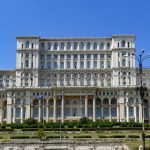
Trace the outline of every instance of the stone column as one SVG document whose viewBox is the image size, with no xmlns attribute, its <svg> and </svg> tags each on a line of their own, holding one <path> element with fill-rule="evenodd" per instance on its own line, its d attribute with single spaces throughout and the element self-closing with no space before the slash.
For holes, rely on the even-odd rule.
<svg viewBox="0 0 150 150">
<path fill-rule="evenodd" d="M 41 121 L 41 100 L 39 100 L 39 114 L 38 121 Z"/>
<path fill-rule="evenodd" d="M 96 120 L 96 113 L 95 115 L 96 109 L 96 100 L 94 96 L 93 99 L 93 122 L 97 121 Z"/>
<path fill-rule="evenodd" d="M 27 91 L 26 94 L 26 103 L 25 108 L 26 106 L 26 111 L 27 113 L 25 115 L 25 119 L 32 118 L 33 117 L 31 109 L 32 108 L 32 104 L 31 93 Z"/>
<path fill-rule="evenodd" d="M 135 122 L 137 122 L 137 116 L 136 113 L 137 115 L 136 111 L 137 109 L 136 108 L 136 104 L 134 104 L 134 112 Z"/>
<path fill-rule="evenodd" d="M 21 103 L 21 123 L 23 123 L 23 105 Z"/>
<path fill-rule="evenodd" d="M 12 105 L 11 104 L 7 104 L 7 124 L 12 123 Z M 13 118 L 13 120 L 14 120 L 14 119 Z"/>
<path fill-rule="evenodd" d="M 139 103 L 139 122 L 142 123 L 142 105 L 143 104 Z"/>
<path fill-rule="evenodd" d="M 48 122 L 49 116 L 49 108 L 48 104 L 49 100 L 47 98 L 46 105 L 46 122 Z"/>
<path fill-rule="evenodd" d="M 110 123 L 112 119 L 111 112 L 111 99 L 109 99 L 109 119 Z"/>
<path fill-rule="evenodd" d="M 121 121 L 120 120 L 120 116 L 119 109 L 119 103 L 117 103 L 117 122 Z M 124 112 L 124 109 L 123 110 Z"/>
<path fill-rule="evenodd" d="M 103 120 L 103 100 L 101 98 L 101 120 Z"/>
<path fill-rule="evenodd" d="M 64 96 L 62 96 L 61 107 L 61 121 L 63 124 L 64 120 Z"/>
<path fill-rule="evenodd" d="M 54 100 L 53 105 L 53 122 L 56 122 L 56 96 L 52 99 Z"/>
<path fill-rule="evenodd" d="M 13 110 L 13 123 L 15 123 L 16 115 L 16 107 L 14 103 Z"/>
<path fill-rule="evenodd" d="M 2 110 L 3 105 L 2 107 L 3 104 L 1 102 L 0 111 L 0 123 L 2 123 L 3 119 L 3 108 Z"/>
<path fill-rule="evenodd" d="M 148 118 L 149 116 L 148 120 L 149 118 L 149 125 L 150 123 L 150 105 L 148 108 Z"/>
<path fill-rule="evenodd" d="M 85 117 L 88 117 L 88 96 L 85 96 Z"/>
<path fill-rule="evenodd" d="M 128 101 L 126 104 L 126 121 L 129 122 L 129 110 Z"/>
</svg>

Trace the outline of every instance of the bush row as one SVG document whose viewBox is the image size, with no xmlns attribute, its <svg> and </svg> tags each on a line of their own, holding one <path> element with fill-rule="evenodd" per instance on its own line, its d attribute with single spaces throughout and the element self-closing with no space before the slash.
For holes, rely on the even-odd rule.
<svg viewBox="0 0 150 150">
<path fill-rule="evenodd" d="M 44 123 L 44 128 L 49 128 L 51 129 L 60 128 L 61 125 L 61 128 L 68 128 L 65 130 L 69 131 L 69 129 L 73 129 L 73 127 L 75 131 L 80 129 L 77 128 L 82 128 L 86 130 L 86 129 L 90 130 L 100 128 L 133 128 L 140 128 L 142 127 L 142 123 L 128 122 L 118 122 L 100 121 L 92 122 L 92 121 L 85 117 L 82 117 L 78 122 L 76 121 L 60 123 L 61 122 L 48 122 Z M 26 120 L 25 119 L 24 123 L 20 123 L 4 124 L 0 125 L 0 129 L 5 129 L 7 127 L 8 129 L 8 127 L 12 129 L 18 129 L 33 128 L 37 129 L 38 128 L 43 128 L 43 121 L 39 122 L 36 120 L 32 118 L 30 118 Z M 149 124 L 145 124 L 145 127 L 150 127 L 150 125 Z"/>
<path fill-rule="evenodd" d="M 29 138 L 33 139 L 37 139 L 39 137 L 37 136 L 10 136 L 10 139 L 29 139 Z M 125 138 L 125 135 L 111 135 L 109 136 L 101 135 L 97 137 L 102 138 Z M 73 138 L 93 138 L 91 136 L 87 135 L 80 135 L 76 136 L 73 136 Z M 46 136 L 46 139 L 60 138 L 60 136 L 54 136 L 56 135 L 52 136 Z M 140 136 L 138 135 L 128 135 L 128 138 L 140 138 Z M 61 136 L 61 138 L 70 138 L 67 136 Z M 150 138 L 150 135 L 146 135 L 145 138 Z M 0 139 L 3 139 L 3 137 L 0 137 Z"/>
</svg>

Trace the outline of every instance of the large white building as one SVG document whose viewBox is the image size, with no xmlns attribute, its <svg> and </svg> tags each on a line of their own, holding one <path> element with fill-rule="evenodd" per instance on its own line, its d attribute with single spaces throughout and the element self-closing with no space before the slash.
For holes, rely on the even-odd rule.
<svg viewBox="0 0 150 150">
<path fill-rule="evenodd" d="M 139 80 L 137 76 L 138 71 L 136 70 L 134 53 L 135 53 L 135 35 L 113 35 L 113 36 L 106 38 L 42 38 L 38 36 L 21 36 L 17 37 L 16 64 L 16 70 L 0 70 L 0 122 L 4 122 L 8 123 L 15 122 L 22 122 L 26 119 L 31 117 L 36 119 L 56 122 L 58 120 L 65 121 L 78 120 L 82 117 L 85 116 L 94 121 L 98 120 L 121 121 L 129 121 L 142 122 L 142 105 L 138 91 L 135 90 Z M 150 98 L 147 91 L 145 92 L 144 103 L 144 116 L 145 122 L 150 122 Z M 150 73 L 149 69 L 144 69 L 144 71 Z M 43 95 L 43 99 L 39 100 L 39 96 Z M 146 79 L 150 77 L 147 74 Z"/>
</svg>

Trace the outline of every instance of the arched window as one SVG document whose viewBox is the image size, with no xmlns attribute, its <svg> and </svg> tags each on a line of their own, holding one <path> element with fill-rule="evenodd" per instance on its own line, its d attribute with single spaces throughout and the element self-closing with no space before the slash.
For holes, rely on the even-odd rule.
<svg viewBox="0 0 150 150">
<path fill-rule="evenodd" d="M 116 106 L 117 102 L 117 99 L 116 98 L 112 98 L 111 100 L 111 104 L 115 104 Z"/>
<path fill-rule="evenodd" d="M 64 43 L 61 43 L 60 46 L 61 50 L 64 50 Z"/>
<path fill-rule="evenodd" d="M 91 45 L 88 41 L 87 45 L 87 49 L 90 50 L 91 46 Z"/>
<path fill-rule="evenodd" d="M 67 50 L 70 50 L 71 48 L 71 43 L 69 41 L 67 44 Z"/>
<path fill-rule="evenodd" d="M 108 105 L 109 103 L 109 99 L 108 98 L 104 98 L 103 100 L 103 104 Z"/>
<path fill-rule="evenodd" d="M 16 105 L 20 105 L 21 104 L 21 100 L 20 99 L 16 99 Z"/>
<path fill-rule="evenodd" d="M 77 50 L 77 47 L 78 45 L 76 41 L 74 44 L 74 50 Z"/>
<path fill-rule="evenodd" d="M 125 47 L 125 41 L 123 40 L 121 44 L 122 47 Z"/>
<path fill-rule="evenodd" d="M 128 101 L 129 105 L 133 105 L 134 103 L 134 101 L 132 97 L 130 97 Z"/>
<path fill-rule="evenodd" d="M 32 43 L 31 46 L 32 50 L 34 47 L 34 43 Z"/>
<path fill-rule="evenodd" d="M 110 49 L 110 43 L 107 43 L 107 49 Z"/>
<path fill-rule="evenodd" d="M 57 50 L 58 46 L 58 44 L 56 43 L 54 43 L 54 50 Z"/>
<path fill-rule="evenodd" d="M 80 44 L 80 48 L 81 50 L 84 49 L 84 43 L 82 41 Z"/>
<path fill-rule="evenodd" d="M 49 41 L 48 46 L 48 50 L 51 50 L 51 47 L 52 45 Z"/>
<path fill-rule="evenodd" d="M 68 73 L 67 76 L 67 78 L 71 78 L 71 74 Z"/>
<path fill-rule="evenodd" d="M 45 45 L 42 41 L 41 46 L 41 48 L 44 49 L 45 47 Z"/>
<path fill-rule="evenodd" d="M 97 43 L 95 42 L 93 47 L 95 51 L 97 48 Z"/>
<path fill-rule="evenodd" d="M 97 98 L 96 101 L 96 105 L 101 105 L 101 99 Z"/>
<path fill-rule="evenodd" d="M 26 41 L 25 46 L 25 48 L 29 48 L 30 43 L 28 42 L 30 41 Z"/>
<path fill-rule="evenodd" d="M 84 74 L 82 72 L 80 75 L 80 78 L 84 78 Z"/>
<path fill-rule="evenodd" d="M 60 74 L 60 78 L 64 78 L 64 74 Z"/>
<path fill-rule="evenodd" d="M 104 43 L 100 43 L 100 49 L 104 49 Z"/>
</svg>

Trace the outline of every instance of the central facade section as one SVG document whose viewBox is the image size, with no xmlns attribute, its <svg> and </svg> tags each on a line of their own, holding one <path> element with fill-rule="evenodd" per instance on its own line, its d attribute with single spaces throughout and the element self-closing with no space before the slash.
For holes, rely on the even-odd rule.
<svg viewBox="0 0 150 150">
<path fill-rule="evenodd" d="M 137 113 L 137 108 L 134 104 L 136 92 L 135 91 L 136 79 L 135 60 L 134 56 L 135 46 L 134 42 L 135 38 L 134 35 L 114 35 L 109 38 L 59 38 L 45 39 L 34 36 L 25 36 L 17 37 L 17 52 L 16 75 L 16 87 L 14 91 L 10 90 L 8 98 L 10 105 L 12 108 L 11 114 L 12 118 L 7 117 L 7 122 L 14 122 L 18 121 L 23 122 L 23 120 L 32 117 L 39 120 L 54 121 L 60 120 L 63 122 L 66 120 L 70 121 L 73 120 L 78 120 L 84 116 L 89 118 L 94 121 L 98 120 L 119 121 L 127 121 L 131 120 L 136 121 L 140 121 L 140 117 Z M 16 112 L 18 110 L 18 117 L 15 116 Z M 139 105 L 138 107 L 138 111 L 140 111 Z M 12 106 L 15 102 L 15 107 Z M 38 98 L 42 96 L 42 99 Z"/>
</svg>

